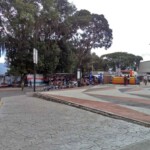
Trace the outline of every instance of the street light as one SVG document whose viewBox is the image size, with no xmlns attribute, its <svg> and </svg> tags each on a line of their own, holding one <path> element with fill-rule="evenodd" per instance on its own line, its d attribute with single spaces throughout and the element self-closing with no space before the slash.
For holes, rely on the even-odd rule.
<svg viewBox="0 0 150 150">
<path fill-rule="evenodd" d="M 102 58 L 103 62 L 103 69 L 105 72 L 108 66 L 107 63 L 108 58 L 105 56 Z"/>
<path fill-rule="evenodd" d="M 79 67 L 77 70 L 77 75 L 78 87 L 80 87 L 80 83 L 81 75 L 81 71 Z"/>
<path fill-rule="evenodd" d="M 38 50 L 34 48 L 33 51 L 33 56 L 34 70 L 34 86 L 33 90 L 35 93 L 36 89 L 36 66 L 38 62 Z M 45 37 L 45 34 L 41 34 L 40 37 L 40 41 L 44 41 Z"/>
<path fill-rule="evenodd" d="M 36 65 L 38 61 L 38 53 L 37 49 L 34 48 L 33 51 L 33 56 L 34 70 L 34 89 L 33 89 L 35 93 L 36 89 Z"/>
</svg>

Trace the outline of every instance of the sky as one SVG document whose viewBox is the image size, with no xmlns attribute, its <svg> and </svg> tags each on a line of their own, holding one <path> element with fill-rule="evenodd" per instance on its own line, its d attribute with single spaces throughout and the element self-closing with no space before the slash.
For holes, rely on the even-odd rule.
<svg viewBox="0 0 150 150">
<path fill-rule="evenodd" d="M 99 56 L 110 53 L 117 52 L 126 52 L 141 56 L 143 57 L 144 61 L 150 60 L 150 0 L 68 0 L 69 2 L 74 4 L 77 8 L 78 10 L 83 9 L 89 10 L 91 13 L 102 14 L 103 14 L 108 21 L 110 27 L 113 31 L 113 41 L 112 46 L 108 49 L 106 50 L 102 48 L 100 49 L 95 49 L 91 51 L 94 52 Z M 0 62 L 4 62 L 4 57 L 0 58 Z"/>
<path fill-rule="evenodd" d="M 68 0 L 69 2 L 74 4 L 77 8 L 78 10 L 83 9 L 89 10 L 91 13 L 102 14 L 104 15 L 107 20 L 109 24 L 109 26 L 113 31 L 113 41 L 112 46 L 108 49 L 106 50 L 102 48 L 100 49 L 95 49 L 91 51 L 94 52 L 99 56 L 106 54 L 117 52 L 125 52 L 130 53 L 136 55 L 142 56 L 144 61 L 150 60 L 150 0 Z"/>
<path fill-rule="evenodd" d="M 6 57 L 2 56 L 0 58 L 0 63 L 4 63 L 5 62 L 5 58 Z"/>
</svg>

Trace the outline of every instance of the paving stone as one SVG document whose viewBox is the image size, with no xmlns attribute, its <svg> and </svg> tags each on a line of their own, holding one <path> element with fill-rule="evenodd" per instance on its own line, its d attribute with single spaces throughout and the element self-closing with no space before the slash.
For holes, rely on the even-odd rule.
<svg viewBox="0 0 150 150">
<path fill-rule="evenodd" d="M 114 119 L 90 112 L 76 108 L 65 105 L 43 100 L 38 98 L 30 97 L 24 95 L 20 96 L 17 96 L 2 98 L 3 104 L 0 110 L 0 149 L 9 150 L 61 150 L 83 150 L 87 149 L 92 150 L 117 150 L 122 148 L 127 145 L 134 143 L 139 142 L 144 139 L 150 139 L 150 128 L 148 128 L 120 120 Z"/>
</svg>

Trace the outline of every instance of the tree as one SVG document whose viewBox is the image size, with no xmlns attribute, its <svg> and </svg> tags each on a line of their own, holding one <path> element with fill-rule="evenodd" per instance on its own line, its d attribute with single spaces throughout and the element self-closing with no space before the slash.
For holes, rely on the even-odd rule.
<svg viewBox="0 0 150 150">
<path fill-rule="evenodd" d="M 1 4 L 1 8 L 3 16 L 3 28 L 5 28 L 3 35 L 5 35 L 6 55 L 7 59 L 7 63 L 10 68 L 11 69 L 16 71 L 14 72 L 18 72 L 18 74 L 22 74 L 27 73 L 28 69 L 32 70 L 31 66 L 33 66 L 32 59 L 32 53 L 30 53 L 34 50 L 30 48 L 34 45 L 31 41 L 34 40 L 33 39 L 32 35 L 34 30 L 33 29 L 35 20 L 34 16 L 36 13 L 36 5 L 32 3 L 26 2 L 25 4 L 22 0 L 8 1 L 2 1 Z"/>
<path fill-rule="evenodd" d="M 134 61 L 135 65 L 135 70 L 138 70 L 140 63 L 141 59 L 142 60 L 144 59 L 140 56 L 136 56 L 135 59 L 135 63 Z"/>
<path fill-rule="evenodd" d="M 82 61 L 85 56 L 94 48 L 100 48 L 105 47 L 103 48 L 107 49 L 111 46 L 112 42 L 112 31 L 109 27 L 109 25 L 107 21 L 103 15 L 91 14 L 89 11 L 85 10 L 79 10 L 81 11 L 77 11 L 75 15 L 73 17 L 77 18 L 75 19 L 73 19 L 74 29 L 75 32 L 71 39 L 71 41 L 76 50 L 76 54 L 79 60 L 78 65 L 78 66 L 82 65 Z"/>
<path fill-rule="evenodd" d="M 128 69 L 135 69 L 135 64 L 136 65 L 137 65 L 136 67 L 139 66 L 140 61 L 144 59 L 140 56 L 135 56 L 135 55 L 124 52 L 116 52 L 114 53 L 103 55 L 100 57 L 103 59 L 105 58 L 107 60 L 107 64 L 109 68 L 113 68 L 114 71 L 117 68 L 115 67 L 120 68 L 123 70 Z"/>
<path fill-rule="evenodd" d="M 92 53 L 91 56 L 92 60 L 91 61 L 92 69 L 90 70 L 96 71 L 104 69 L 103 68 L 102 64 L 102 60 L 98 55 L 97 57 L 96 53 Z"/>
<path fill-rule="evenodd" d="M 27 1 L 29 0 L 23 1 L 24 0 L 18 1 L 7 1 L 1 1 L 1 7 L 2 13 L 5 19 L 5 20 L 0 19 L 3 21 L 3 25 L 6 29 L 4 32 L 6 38 L 5 43 L 6 41 L 7 63 L 10 68 L 16 68 L 16 72 L 18 69 L 18 73 L 23 73 L 21 72 L 27 73 L 28 71 L 32 72 L 33 68 L 32 69 L 33 63 L 32 58 L 33 48 L 38 49 L 39 53 L 39 59 L 38 70 L 43 73 L 54 72 L 59 62 L 59 54 L 61 50 L 58 43 L 61 39 L 65 37 L 65 26 L 67 32 L 67 26 L 64 22 L 67 17 L 75 10 L 74 6 L 69 4 L 66 0 L 57 1 L 53 0 L 34 1 Z M 40 41 L 41 34 L 44 34 L 44 41 Z M 5 31 L 9 30 L 9 32 Z"/>
<path fill-rule="evenodd" d="M 14 70 L 20 74 L 25 74 L 29 72 L 33 73 L 33 48 L 37 48 L 39 55 L 39 62 L 37 66 L 37 71 L 44 74 L 51 73 L 59 71 L 63 71 L 67 72 L 74 71 L 77 66 L 83 65 L 83 62 L 87 59 L 86 55 L 89 55 L 92 48 L 105 47 L 106 49 L 111 46 L 112 38 L 112 32 L 107 21 L 103 15 L 91 14 L 88 10 L 83 10 L 77 11 L 75 6 L 71 4 L 66 0 L 13 0 L 2 0 L 1 2 L 0 8 L 2 16 L 0 20 L 0 29 L 6 29 L 2 31 L 3 39 L 5 39 L 7 62 L 8 65 L 12 71 Z M 44 39 L 42 42 L 39 38 L 44 35 Z"/>
<path fill-rule="evenodd" d="M 3 55 L 5 48 L 5 39 L 4 30 L 5 30 L 3 26 L 3 23 L 4 19 L 2 13 L 1 15 L 1 10 L 0 13 L 0 58 L 2 54 Z M 1 3 L 1 2 L 0 1 L 0 3 Z M 0 8 L 1 8 L 1 7 L 0 6 Z"/>
<path fill-rule="evenodd" d="M 74 59 L 75 57 L 75 53 L 71 50 L 73 49 L 69 43 L 67 45 L 66 41 L 62 40 L 58 41 L 58 44 L 61 50 L 59 57 L 59 64 L 57 66 L 56 70 L 54 71 L 59 72 L 65 73 L 63 72 L 71 73 L 76 71 L 75 69 L 76 61 L 78 60 Z"/>
</svg>

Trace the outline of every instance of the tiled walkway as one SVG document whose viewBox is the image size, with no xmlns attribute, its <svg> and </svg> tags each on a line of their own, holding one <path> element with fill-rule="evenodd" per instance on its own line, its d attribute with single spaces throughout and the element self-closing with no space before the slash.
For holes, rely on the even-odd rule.
<svg viewBox="0 0 150 150">
<path fill-rule="evenodd" d="M 97 113 L 111 117 L 124 120 L 142 125 L 149 127 L 150 127 L 150 87 L 140 86 L 141 87 L 134 85 L 128 86 L 114 85 L 116 86 L 110 85 L 100 85 L 96 86 L 86 87 L 82 88 L 72 89 L 52 91 L 51 91 L 36 93 L 36 96 L 39 96 L 45 99 L 54 101 L 70 105 L 76 107 L 91 111 Z M 139 95 L 140 92 L 140 97 Z"/>
</svg>

